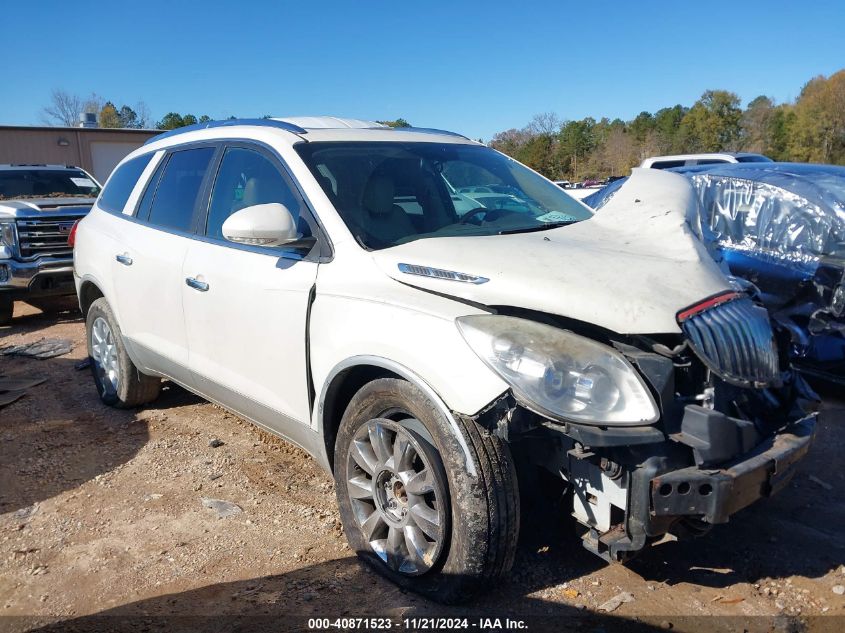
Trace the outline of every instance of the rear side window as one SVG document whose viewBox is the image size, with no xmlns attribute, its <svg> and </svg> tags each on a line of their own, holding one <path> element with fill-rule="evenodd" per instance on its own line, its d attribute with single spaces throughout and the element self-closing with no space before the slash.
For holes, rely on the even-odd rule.
<svg viewBox="0 0 845 633">
<path fill-rule="evenodd" d="M 152 176 L 148 182 L 136 212 L 136 218 L 144 220 L 148 220 L 150 211 L 162 172 L 167 162 L 166 160 L 162 160 L 156 168 Z"/>
<path fill-rule="evenodd" d="M 119 166 L 112 175 L 100 197 L 98 204 L 103 210 L 113 213 L 122 213 L 126 203 L 140 176 L 152 158 L 152 154 L 150 153 L 131 160 Z"/>
<path fill-rule="evenodd" d="M 216 149 L 212 147 L 175 151 L 168 161 L 160 180 L 151 206 L 148 220 L 152 224 L 185 232 L 190 231 L 195 207 L 206 171 Z"/>
</svg>

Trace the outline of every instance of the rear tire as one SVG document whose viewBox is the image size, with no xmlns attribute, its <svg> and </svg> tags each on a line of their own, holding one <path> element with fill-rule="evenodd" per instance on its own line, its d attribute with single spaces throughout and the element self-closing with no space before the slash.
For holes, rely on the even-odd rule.
<svg viewBox="0 0 845 633">
<path fill-rule="evenodd" d="M 349 544 L 358 555 L 379 573 L 403 588 L 443 603 L 464 602 L 509 572 L 513 563 L 519 531 L 519 499 L 516 474 L 507 445 L 471 420 L 456 418 L 455 429 L 428 396 L 409 381 L 385 377 L 366 384 L 351 400 L 343 416 L 335 445 L 334 472 L 339 509 Z M 415 557 L 410 548 L 421 541 L 414 538 L 414 525 L 405 521 L 404 509 L 411 518 L 417 492 L 425 496 L 424 516 L 442 516 L 442 529 L 424 540 Z M 415 445 L 414 466 L 397 467 L 397 456 L 406 454 L 395 446 L 403 442 Z M 427 493 L 414 486 L 412 476 L 426 471 Z M 381 523 L 368 521 L 368 531 L 361 519 L 382 512 Z M 386 554 L 380 544 L 390 545 L 394 527 L 399 525 L 395 543 Z M 363 454 L 378 458 L 366 468 L 359 466 Z M 378 459 L 379 446 L 384 456 L 393 455 L 388 459 Z M 389 493 L 398 489 L 400 494 L 393 498 Z M 389 551 L 400 552 L 391 559 Z M 395 505 L 387 507 L 386 498 Z M 408 505 L 401 503 L 404 494 Z"/>
<path fill-rule="evenodd" d="M 14 307 L 14 301 L 9 297 L 0 294 L 0 326 L 11 324 Z"/>
<path fill-rule="evenodd" d="M 102 297 L 91 303 L 86 319 L 86 337 L 89 357 L 94 381 L 101 399 L 105 404 L 118 408 L 133 408 L 150 402 L 158 397 L 161 386 L 160 378 L 146 375 L 140 372 L 129 357 L 124 346 L 119 326 L 106 299 Z"/>
</svg>

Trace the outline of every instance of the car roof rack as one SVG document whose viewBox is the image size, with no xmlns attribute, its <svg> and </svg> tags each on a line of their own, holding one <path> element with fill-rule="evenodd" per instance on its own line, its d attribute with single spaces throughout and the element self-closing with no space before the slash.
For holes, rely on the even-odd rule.
<svg viewBox="0 0 845 633">
<path fill-rule="evenodd" d="M 396 131 L 429 134 L 433 134 L 451 136 L 472 140 L 468 137 L 460 133 L 434 128 L 422 128 L 410 126 L 408 127 L 395 127 L 389 128 Z"/>
<path fill-rule="evenodd" d="M 152 137 L 145 142 L 144 145 L 184 133 L 206 129 L 244 125 L 263 127 L 270 127 L 285 130 L 299 135 L 307 133 L 307 130 L 297 125 L 276 119 L 229 119 L 209 121 L 177 128 Z"/>
<path fill-rule="evenodd" d="M 199 123 L 170 130 L 150 138 L 143 144 L 146 145 L 167 138 L 188 132 L 223 127 L 227 127 L 243 125 L 281 129 L 299 135 L 307 134 L 309 129 L 285 120 L 272 118 L 265 119 L 236 119 L 218 120 Z M 363 129 L 393 130 L 397 131 L 424 134 L 446 135 L 471 140 L 464 135 L 454 132 L 434 128 L 408 127 L 398 127 L 380 126 L 376 127 L 358 128 Z M 311 129 L 325 129 L 316 127 Z"/>
</svg>

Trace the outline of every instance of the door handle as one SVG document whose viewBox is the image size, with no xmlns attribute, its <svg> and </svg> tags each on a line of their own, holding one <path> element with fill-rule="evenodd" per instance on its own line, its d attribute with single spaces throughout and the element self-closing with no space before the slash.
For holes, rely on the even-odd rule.
<svg viewBox="0 0 845 633">
<path fill-rule="evenodd" d="M 192 277 L 190 277 L 185 280 L 188 286 L 202 292 L 205 292 L 209 290 L 209 284 L 205 282 L 200 281 Z"/>
<path fill-rule="evenodd" d="M 126 254 L 119 255 L 115 256 L 116 261 L 122 264 L 127 266 L 131 266 L 134 260 Z"/>
</svg>

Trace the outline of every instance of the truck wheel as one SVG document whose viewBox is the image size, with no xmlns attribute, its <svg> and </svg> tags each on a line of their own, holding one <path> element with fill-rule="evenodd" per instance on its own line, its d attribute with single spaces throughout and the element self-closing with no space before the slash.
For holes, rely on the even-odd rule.
<svg viewBox="0 0 845 633">
<path fill-rule="evenodd" d="M 13 312 L 14 303 L 11 297 L 0 295 L 0 326 L 11 324 Z"/>
<path fill-rule="evenodd" d="M 105 404 L 119 408 L 130 408 L 142 405 L 153 400 L 159 395 L 161 383 L 160 378 L 142 374 L 133 363 L 125 350 L 120 329 L 107 301 L 101 297 L 90 306 L 86 320 L 86 338 L 93 376 L 101 399 Z"/>
<path fill-rule="evenodd" d="M 464 602 L 511 570 L 519 531 L 519 501 L 516 474 L 507 445 L 472 421 L 458 418 L 456 429 L 421 390 L 408 381 L 386 377 L 366 384 L 352 399 L 343 416 L 335 445 L 334 472 L 339 509 L 347 538 L 354 551 L 376 571 L 402 587 L 443 603 Z"/>
</svg>

